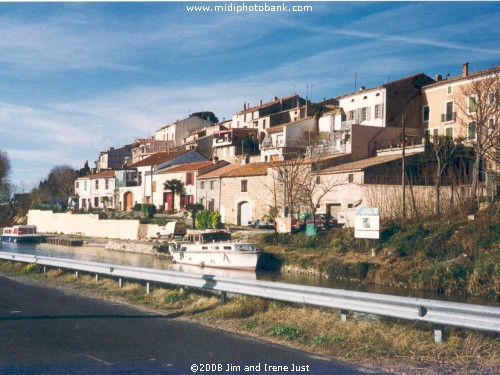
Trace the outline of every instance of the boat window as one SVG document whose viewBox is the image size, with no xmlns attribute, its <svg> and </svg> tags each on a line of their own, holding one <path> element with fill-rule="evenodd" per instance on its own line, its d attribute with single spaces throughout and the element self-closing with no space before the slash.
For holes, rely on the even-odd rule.
<svg viewBox="0 0 500 375">
<path fill-rule="evenodd" d="M 182 246 L 180 250 L 181 251 L 186 251 L 187 249 L 187 247 L 186 246 Z"/>
<path fill-rule="evenodd" d="M 255 251 L 256 249 L 254 245 L 250 244 L 236 244 L 235 246 L 235 250 L 238 251 Z"/>
<path fill-rule="evenodd" d="M 230 246 L 224 246 L 223 249 L 226 250 L 230 250 L 233 248 Z"/>
<path fill-rule="evenodd" d="M 219 250 L 219 246 L 212 246 L 212 250 Z"/>
<path fill-rule="evenodd" d="M 208 246 L 202 246 L 202 250 L 208 250 Z"/>
</svg>

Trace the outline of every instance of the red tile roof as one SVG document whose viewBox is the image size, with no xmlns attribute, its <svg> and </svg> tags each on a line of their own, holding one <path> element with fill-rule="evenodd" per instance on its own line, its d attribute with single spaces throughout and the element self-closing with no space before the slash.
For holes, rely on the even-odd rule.
<svg viewBox="0 0 500 375">
<path fill-rule="evenodd" d="M 197 171 L 211 165 L 213 165 L 213 161 L 204 161 L 206 162 L 191 163 L 181 164 L 165 170 L 158 172 L 158 174 L 164 174 L 180 172 Z"/>
<path fill-rule="evenodd" d="M 249 176 L 266 175 L 268 167 L 269 167 L 274 163 L 268 162 L 259 162 L 255 163 L 251 163 L 243 165 L 236 169 L 229 171 L 220 177 L 240 177 Z"/>
<path fill-rule="evenodd" d="M 202 174 L 198 176 L 198 179 L 201 179 L 218 178 L 223 176 L 227 173 L 239 168 L 243 165 L 239 164 L 230 164 L 228 165 L 220 168 L 213 171 Z"/>
<path fill-rule="evenodd" d="M 295 95 L 291 95 L 281 98 L 279 98 L 270 102 L 264 103 L 261 105 L 256 106 L 248 108 L 239 112 L 238 113 L 238 114 L 245 113 L 258 110 L 272 105 L 278 103 L 282 100 L 286 100 L 298 96 L 296 97 L 300 96 L 297 94 L 293 94 Z"/>
<path fill-rule="evenodd" d="M 466 76 L 461 75 L 445 79 L 442 80 L 432 84 L 427 85 L 423 88 L 424 90 L 438 86 L 443 85 L 447 85 L 453 82 L 456 82 L 462 80 L 467 80 L 480 76 L 487 76 L 487 75 L 496 73 L 500 72 L 500 66 L 496 66 L 496 67 L 486 69 L 475 72 L 470 73 Z"/>
<path fill-rule="evenodd" d="M 144 159 L 129 166 L 129 167 L 134 168 L 138 167 L 151 166 L 162 164 L 179 156 L 191 150 L 178 150 L 180 151 L 175 151 L 167 152 L 169 151 L 158 152 Z"/>
<path fill-rule="evenodd" d="M 351 171 L 359 170 L 363 170 L 370 167 L 383 164 L 394 161 L 402 159 L 402 154 L 395 154 L 393 155 L 388 155 L 378 156 L 347 163 L 342 164 L 329 168 L 324 169 L 318 172 L 321 173 L 333 173 Z M 416 154 L 417 153 L 405 156 L 408 158 Z"/>
<path fill-rule="evenodd" d="M 106 178 L 110 178 L 115 176 L 115 171 L 113 170 L 108 170 L 93 174 L 92 174 L 78 178 L 79 179 L 91 179 Z"/>
</svg>

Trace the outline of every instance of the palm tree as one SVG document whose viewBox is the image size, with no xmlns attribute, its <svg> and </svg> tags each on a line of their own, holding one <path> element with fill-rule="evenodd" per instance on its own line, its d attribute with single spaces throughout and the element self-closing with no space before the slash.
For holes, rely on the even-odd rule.
<svg viewBox="0 0 500 375">
<path fill-rule="evenodd" d="M 181 195 L 184 190 L 184 184 L 181 180 L 175 179 L 170 179 L 172 180 L 167 180 L 164 184 L 164 190 L 168 190 L 172 192 L 172 207 L 174 210 L 175 204 L 174 206 L 175 199 L 175 195 L 177 194 Z"/>
</svg>

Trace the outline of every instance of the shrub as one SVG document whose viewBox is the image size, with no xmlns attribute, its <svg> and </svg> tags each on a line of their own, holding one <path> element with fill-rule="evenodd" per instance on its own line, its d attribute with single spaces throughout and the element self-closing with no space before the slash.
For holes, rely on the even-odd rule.
<svg viewBox="0 0 500 375">
<path fill-rule="evenodd" d="M 221 215 L 216 211 L 200 210 L 195 214 L 196 222 L 196 227 L 199 229 L 209 229 L 207 228 L 219 229 L 221 226 Z"/>
<path fill-rule="evenodd" d="M 142 204 L 138 203 L 133 206 L 133 211 L 134 211 L 138 212 L 142 210 Z"/>
<path fill-rule="evenodd" d="M 143 205 L 142 203 L 142 208 L 141 208 L 144 215 L 149 218 L 153 218 L 156 213 L 157 213 L 157 209 L 155 205 L 153 204 L 148 203 L 144 203 Z"/>
<path fill-rule="evenodd" d="M 292 326 L 287 325 L 283 323 L 279 323 L 279 325 L 273 330 L 269 332 L 270 337 L 271 336 L 284 336 L 286 340 L 293 340 L 299 336 L 303 333 L 303 330 L 297 328 Z"/>
</svg>

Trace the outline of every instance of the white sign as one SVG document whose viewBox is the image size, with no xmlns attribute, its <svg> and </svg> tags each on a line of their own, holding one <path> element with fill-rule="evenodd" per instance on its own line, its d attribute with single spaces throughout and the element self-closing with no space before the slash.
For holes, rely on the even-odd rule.
<svg viewBox="0 0 500 375">
<path fill-rule="evenodd" d="M 287 218 L 281 217 L 277 217 L 276 220 L 276 228 L 278 233 L 291 233 L 292 221 L 291 217 L 285 217 Z"/>
<path fill-rule="evenodd" d="M 380 208 L 356 208 L 355 215 L 355 238 L 366 238 L 379 239 L 380 227 Z"/>
<path fill-rule="evenodd" d="M 340 224 L 345 224 L 347 223 L 347 219 L 346 214 L 345 212 L 338 212 L 337 215 L 337 223 Z"/>
</svg>

